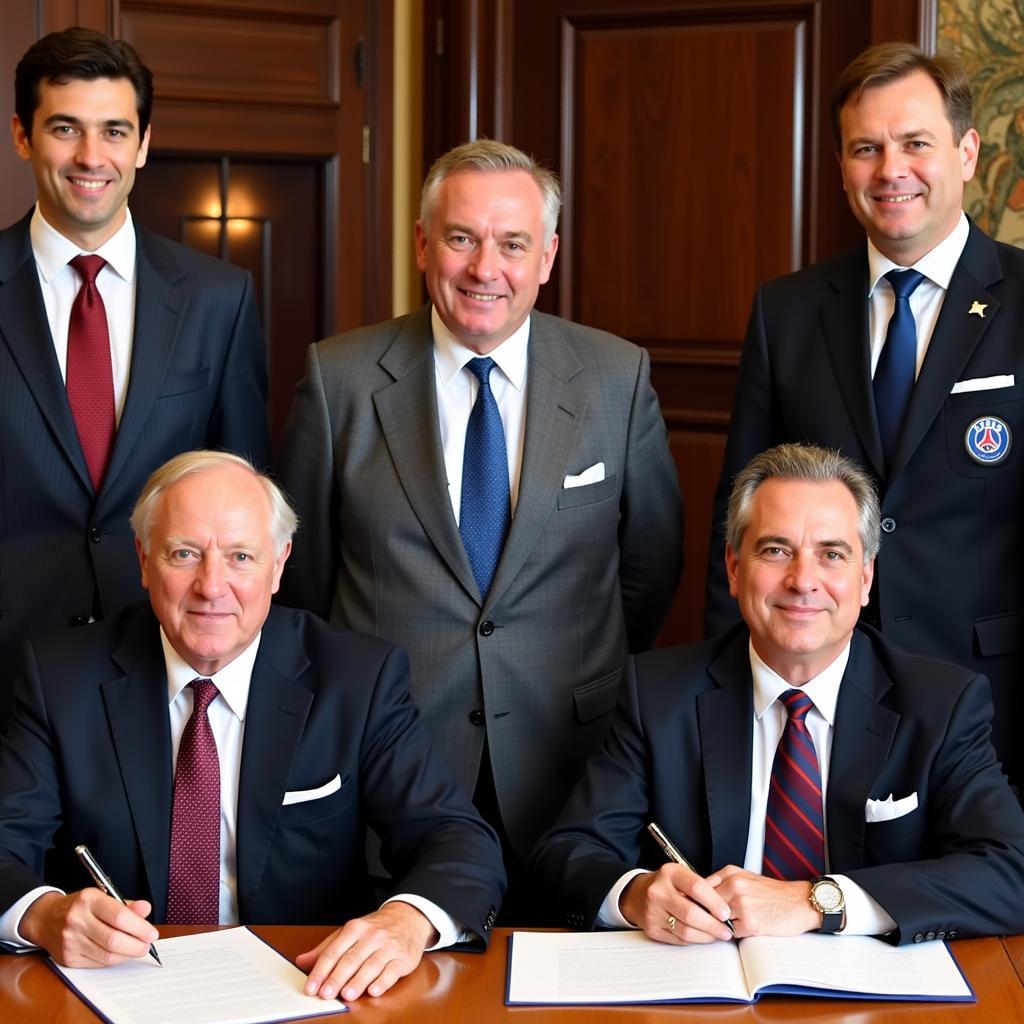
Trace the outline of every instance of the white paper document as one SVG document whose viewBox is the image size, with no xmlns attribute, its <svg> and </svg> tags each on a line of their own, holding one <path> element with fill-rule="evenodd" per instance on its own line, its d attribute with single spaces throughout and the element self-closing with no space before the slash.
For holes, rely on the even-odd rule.
<svg viewBox="0 0 1024 1024">
<path fill-rule="evenodd" d="M 974 995 L 943 941 L 896 947 L 870 937 L 809 934 L 788 938 L 757 937 L 705 945 L 675 946 L 654 942 L 637 930 L 572 934 L 515 932 L 510 943 L 507 1003 L 541 1005 L 727 1001 L 754 1002 L 765 992 L 841 998 L 958 1001 L 974 1001 Z"/>
<path fill-rule="evenodd" d="M 96 969 L 68 968 L 52 965 L 100 1016 L 115 1024 L 254 1024 L 345 1012 L 343 1003 L 304 995 L 305 974 L 245 927 L 157 940 L 162 968 L 149 956 L 111 967 Z"/>
</svg>

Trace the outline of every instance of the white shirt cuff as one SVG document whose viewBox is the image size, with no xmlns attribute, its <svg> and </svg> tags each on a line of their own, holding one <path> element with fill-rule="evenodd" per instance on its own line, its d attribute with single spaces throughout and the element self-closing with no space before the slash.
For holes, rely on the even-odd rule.
<svg viewBox="0 0 1024 1024">
<path fill-rule="evenodd" d="M 881 935 L 896 930 L 897 924 L 890 916 L 866 891 L 846 876 L 835 874 L 828 875 L 839 885 L 844 897 L 846 913 L 846 925 L 840 935 Z"/>
<path fill-rule="evenodd" d="M 56 892 L 63 896 L 65 891 L 49 886 L 41 886 L 32 890 L 13 904 L 9 909 L 0 916 L 0 941 L 4 941 L 16 947 L 28 949 L 35 948 L 33 944 L 26 941 L 20 934 L 18 929 L 22 918 L 28 909 L 39 897 L 48 892 Z"/>
<path fill-rule="evenodd" d="M 617 929 L 635 929 L 636 927 L 624 918 L 619 908 L 619 900 L 623 891 L 632 879 L 638 875 L 648 873 L 642 869 L 633 869 L 623 874 L 612 887 L 602 904 L 599 910 L 596 923 L 601 927 Z"/>
<path fill-rule="evenodd" d="M 475 934 L 462 926 L 446 912 L 430 900 L 414 894 L 398 894 L 385 901 L 383 905 L 397 901 L 405 902 L 421 912 L 438 932 L 439 938 L 436 943 L 426 948 L 425 952 L 446 948 L 458 942 L 471 941 Z"/>
</svg>

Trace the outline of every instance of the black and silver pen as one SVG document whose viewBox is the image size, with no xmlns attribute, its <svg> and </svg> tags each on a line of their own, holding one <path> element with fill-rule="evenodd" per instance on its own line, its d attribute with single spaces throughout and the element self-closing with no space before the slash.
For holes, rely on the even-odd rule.
<svg viewBox="0 0 1024 1024">
<path fill-rule="evenodd" d="M 121 904 L 127 906 L 127 902 L 120 894 L 109 877 L 85 845 L 79 845 L 74 848 L 76 854 L 91 876 L 98 887 Z M 150 944 L 149 953 L 161 967 L 163 966 L 154 944 Z"/>
<path fill-rule="evenodd" d="M 659 826 L 653 820 L 647 827 L 649 832 L 669 859 L 674 862 L 679 864 L 696 874 L 696 871 L 675 845 L 671 842 Z M 735 934 L 735 929 L 732 919 L 726 919 L 725 924 Z"/>
</svg>

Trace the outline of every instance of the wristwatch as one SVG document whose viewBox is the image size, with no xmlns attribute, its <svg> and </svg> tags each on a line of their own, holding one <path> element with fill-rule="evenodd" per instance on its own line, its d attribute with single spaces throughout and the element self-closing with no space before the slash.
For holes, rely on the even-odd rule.
<svg viewBox="0 0 1024 1024">
<path fill-rule="evenodd" d="M 812 880 L 809 897 L 812 907 L 822 915 L 822 923 L 819 929 L 820 933 L 834 933 L 844 930 L 846 923 L 845 900 L 841 888 L 831 877 L 822 876 Z"/>
</svg>

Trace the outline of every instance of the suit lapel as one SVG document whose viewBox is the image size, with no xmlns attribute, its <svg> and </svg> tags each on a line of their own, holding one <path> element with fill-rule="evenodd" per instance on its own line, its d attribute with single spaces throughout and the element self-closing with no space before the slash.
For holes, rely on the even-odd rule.
<svg viewBox="0 0 1024 1024">
<path fill-rule="evenodd" d="M 750 814 L 750 793 L 753 705 L 753 691 L 746 630 L 740 630 L 737 636 L 707 670 L 719 688 L 699 695 L 697 701 L 698 719 L 711 837 L 712 865 L 714 869 L 730 864 L 744 865 Z"/>
<path fill-rule="evenodd" d="M 1001 303 L 986 289 L 1003 278 L 997 251 L 993 242 L 971 224 L 968 241 L 951 279 L 911 400 L 904 427 L 889 476 L 894 477 L 907 463 L 936 419 L 954 384 L 961 378 L 961 374 L 983 336 L 997 316 Z M 975 301 L 986 304 L 985 317 L 968 315 Z"/>
<path fill-rule="evenodd" d="M 575 447 L 588 404 L 568 383 L 583 367 L 575 352 L 562 338 L 553 321 L 536 312 L 532 316 L 528 360 L 525 436 L 519 494 L 515 512 L 485 607 L 492 607 L 517 574 L 533 549 L 549 518 L 555 511 L 571 454 Z"/>
<path fill-rule="evenodd" d="M 175 284 L 185 274 L 170 249 L 156 236 L 137 228 L 136 287 L 136 305 L 129 381 L 126 399 L 105 481 L 117 482 L 133 448 L 152 423 L 152 411 L 173 354 L 180 325 L 185 322 L 188 304 Z M 110 489 L 104 486 L 100 496 L 100 510 Z"/>
<path fill-rule="evenodd" d="M 855 630 L 852 640 L 850 656 L 840 688 L 836 711 L 826 799 L 826 828 L 828 840 L 830 870 L 840 873 L 862 866 L 865 823 L 865 803 L 888 756 L 899 721 L 899 715 L 878 703 L 893 684 L 873 653 L 872 643 L 865 634 Z"/>
<path fill-rule="evenodd" d="M 156 620 L 147 611 L 131 618 L 123 641 L 112 658 L 124 670 L 124 675 L 104 683 L 101 689 L 122 781 L 130 809 L 157 920 L 163 920 L 166 910 L 172 794 L 171 744 L 165 670 Z"/>
<path fill-rule="evenodd" d="M 850 418 L 866 455 L 880 478 L 884 477 L 885 466 L 872 389 L 868 321 L 868 266 L 866 249 L 861 247 L 841 258 L 829 280 L 830 294 L 822 305 L 821 313 L 823 332 L 838 384 L 844 396 Z"/>
<path fill-rule="evenodd" d="M 479 601 L 480 595 L 452 511 L 440 438 L 429 304 L 410 316 L 379 363 L 394 379 L 394 383 L 374 392 L 373 399 L 382 431 L 404 491 L 425 532 L 451 571 L 474 600 Z"/>
<path fill-rule="evenodd" d="M 247 707 L 240 771 L 237 817 L 237 892 L 240 920 L 256 920 L 258 913 L 256 899 L 271 843 L 277 827 L 289 774 L 313 700 L 313 693 L 294 682 L 308 669 L 309 663 L 296 634 L 289 624 L 287 613 L 272 608 L 263 628 L 259 650 L 253 671 Z"/>
<path fill-rule="evenodd" d="M 81 448 L 56 356 L 40 289 L 29 233 L 31 214 L 0 235 L 0 334 L 5 340 L 27 386 L 69 462 L 86 490 L 92 494 L 93 486 Z"/>
</svg>

